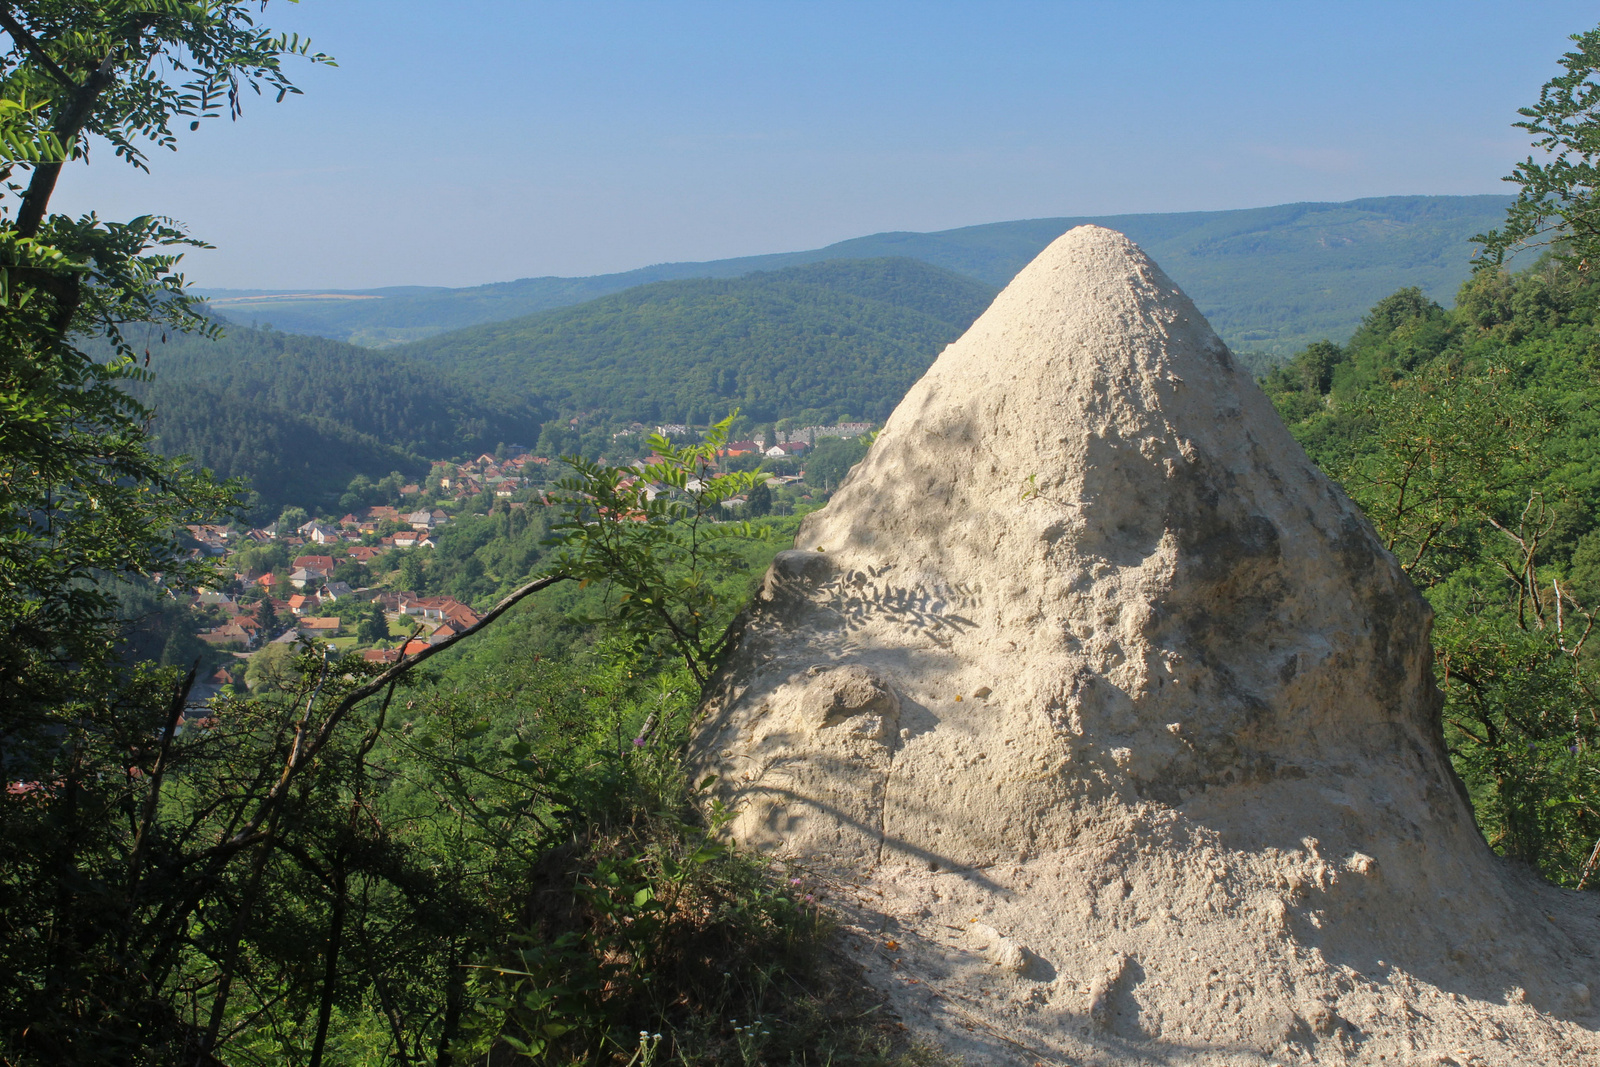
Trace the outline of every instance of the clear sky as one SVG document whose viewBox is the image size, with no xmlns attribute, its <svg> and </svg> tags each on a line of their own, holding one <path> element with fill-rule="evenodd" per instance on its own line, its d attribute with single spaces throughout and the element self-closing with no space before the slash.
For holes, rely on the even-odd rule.
<svg viewBox="0 0 1600 1067">
<path fill-rule="evenodd" d="M 295 69 L 306 95 L 277 104 L 251 97 L 240 122 L 211 121 L 141 176 L 104 154 L 64 179 L 57 207 L 117 217 L 165 212 L 220 248 L 188 259 L 190 279 L 202 285 L 268 288 L 475 284 L 545 274 L 588 275 L 648 264 L 803 249 L 882 230 L 930 230 L 1027 217 L 1216 209 L 1394 194 L 1497 192 L 1528 138 L 1510 125 L 1553 73 L 1568 36 L 1600 21 L 1594 4 L 1564 1 L 1208 2 L 937 2 L 502 0 L 307 0 L 268 4 L 267 24 L 310 35 L 340 66 Z"/>
</svg>

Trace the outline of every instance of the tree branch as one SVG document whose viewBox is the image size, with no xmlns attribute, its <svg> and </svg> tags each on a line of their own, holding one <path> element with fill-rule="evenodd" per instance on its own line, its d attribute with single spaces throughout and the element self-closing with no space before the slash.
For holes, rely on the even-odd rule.
<svg viewBox="0 0 1600 1067">
<path fill-rule="evenodd" d="M 11 12 L 9 3 L 0 2 L 0 28 L 4 28 L 29 54 L 36 61 L 57 81 L 74 93 L 78 92 L 81 88 L 76 81 L 51 58 L 33 35 L 17 22 Z"/>
</svg>

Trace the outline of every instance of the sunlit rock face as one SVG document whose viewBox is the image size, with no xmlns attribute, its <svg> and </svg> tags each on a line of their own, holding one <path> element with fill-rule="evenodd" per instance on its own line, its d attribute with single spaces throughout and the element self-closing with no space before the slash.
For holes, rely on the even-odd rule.
<svg viewBox="0 0 1600 1067">
<path fill-rule="evenodd" d="M 909 1022 L 990 1063 L 1080 1056 L 1094 1062 L 1388 1062 L 1463 1049 L 1487 1062 L 1526 1062 L 1552 1050 L 1592 1062 L 1595 909 L 1506 871 L 1481 841 L 1442 747 L 1430 659 L 1428 609 L 1353 504 L 1315 468 L 1191 302 L 1130 240 L 1102 227 L 1078 227 L 1047 248 L 906 395 L 863 462 L 772 567 L 704 716 L 693 756 L 737 814 L 728 831 L 741 842 L 862 887 L 843 901 L 860 922 L 896 928 L 893 966 L 862 957 Z"/>
</svg>

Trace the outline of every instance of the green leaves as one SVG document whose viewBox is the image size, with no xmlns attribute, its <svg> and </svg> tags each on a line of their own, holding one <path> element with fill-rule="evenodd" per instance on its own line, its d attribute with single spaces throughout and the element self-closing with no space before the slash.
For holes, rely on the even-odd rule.
<svg viewBox="0 0 1600 1067">
<path fill-rule="evenodd" d="M 1565 72 L 1543 85 L 1537 105 L 1518 110 L 1523 120 L 1512 125 L 1534 135 L 1534 146 L 1549 156 L 1541 161 L 1530 155 L 1505 180 L 1522 186 L 1503 227 L 1471 238 L 1485 247 L 1479 268 L 1499 268 L 1508 253 L 1527 245 L 1564 244 L 1564 255 L 1585 263 L 1600 252 L 1600 205 L 1595 199 L 1600 180 L 1600 84 L 1594 80 L 1600 69 L 1600 27 L 1572 37 L 1578 48 L 1560 59 Z"/>
<path fill-rule="evenodd" d="M 1502 361 L 1463 363 L 1439 360 L 1361 400 L 1359 409 L 1371 428 L 1364 449 L 1329 467 L 1380 530 L 1388 547 L 1420 584 L 1430 585 L 1471 550 L 1485 521 L 1511 521 L 1526 500 L 1527 487 L 1537 465 L 1540 448 L 1558 422 L 1558 412 L 1510 384 L 1511 367 Z"/>
<path fill-rule="evenodd" d="M 605 620 L 627 633 L 640 648 L 653 648 L 679 655 L 701 687 L 706 684 L 723 651 L 732 614 L 744 598 L 724 592 L 725 578 L 745 565 L 734 543 L 766 537 L 767 529 L 729 520 L 726 504 L 767 477 L 759 472 L 715 473 L 715 461 L 725 442 L 736 411 L 708 430 L 700 444 L 677 447 L 660 435 L 650 437 L 653 458 L 638 469 L 612 467 L 571 456 L 564 459 L 574 473 L 558 481 L 552 499 L 563 507 L 563 516 L 552 525 L 553 558 L 549 571 L 604 584 L 612 591 Z"/>
</svg>

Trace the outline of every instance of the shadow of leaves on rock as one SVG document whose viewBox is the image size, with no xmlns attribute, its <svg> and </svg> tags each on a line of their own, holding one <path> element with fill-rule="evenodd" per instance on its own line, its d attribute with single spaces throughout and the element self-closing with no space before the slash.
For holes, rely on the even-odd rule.
<svg viewBox="0 0 1600 1067">
<path fill-rule="evenodd" d="M 904 584 L 895 582 L 890 573 L 896 568 L 892 565 L 854 570 L 832 577 L 816 586 L 812 599 L 815 606 L 836 616 L 846 632 L 858 631 L 870 623 L 886 623 L 902 631 L 927 638 L 942 648 L 948 648 L 954 637 L 976 628 L 978 623 L 960 612 L 974 609 L 980 602 L 977 591 L 964 583 L 947 584 L 941 581 L 921 581 Z"/>
</svg>

